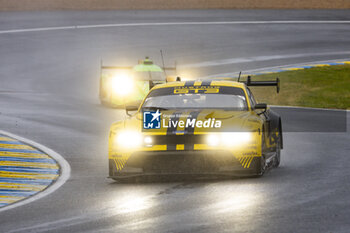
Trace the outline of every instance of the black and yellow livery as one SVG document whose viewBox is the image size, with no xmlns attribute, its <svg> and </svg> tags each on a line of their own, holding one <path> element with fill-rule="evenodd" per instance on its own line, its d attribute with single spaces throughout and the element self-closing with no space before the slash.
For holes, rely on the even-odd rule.
<svg viewBox="0 0 350 233">
<path fill-rule="evenodd" d="M 109 176 L 117 180 L 129 177 L 156 175 L 218 175 L 241 176 L 262 176 L 266 169 L 279 166 L 282 143 L 282 125 L 280 116 L 267 107 L 266 104 L 257 104 L 248 87 L 251 83 L 257 84 L 257 82 L 251 82 L 215 81 L 205 80 L 200 81 L 172 82 L 155 86 L 145 98 L 135 114 L 131 115 L 128 119 L 114 123 L 111 127 L 109 138 Z M 145 111 L 154 111 L 154 116 L 161 124 L 160 128 L 145 129 L 144 120 Z M 136 110 L 135 107 L 128 106 L 127 110 Z"/>
</svg>

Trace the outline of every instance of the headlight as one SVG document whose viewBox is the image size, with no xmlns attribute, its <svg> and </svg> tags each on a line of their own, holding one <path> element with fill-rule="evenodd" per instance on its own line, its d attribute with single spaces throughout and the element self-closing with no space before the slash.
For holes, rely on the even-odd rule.
<svg viewBox="0 0 350 233">
<path fill-rule="evenodd" d="M 217 134 L 210 134 L 212 135 L 208 135 L 207 140 L 207 144 L 210 146 L 218 146 L 220 143 L 220 136 Z"/>
<path fill-rule="evenodd" d="M 121 74 L 114 76 L 112 79 L 112 88 L 114 93 L 118 95 L 124 96 L 132 92 L 134 85 L 134 83 L 131 77 L 130 77 L 126 74 Z"/>
<path fill-rule="evenodd" d="M 240 145 L 244 143 L 248 143 L 251 140 L 252 136 L 250 132 L 224 132 L 226 133 L 209 134 L 207 137 L 207 144 L 210 146 L 220 146 L 218 145 L 225 146 L 235 146 Z"/>
<path fill-rule="evenodd" d="M 144 139 L 144 143 L 147 145 L 151 145 L 153 141 L 151 137 L 150 136 L 146 136 Z"/>
<path fill-rule="evenodd" d="M 118 132 L 114 140 L 115 144 L 119 147 L 126 148 L 131 148 L 138 147 L 142 145 L 142 137 L 141 133 L 134 131 L 126 131 L 122 132 Z"/>
<path fill-rule="evenodd" d="M 231 132 L 227 133 L 223 133 L 222 136 L 222 141 L 225 146 L 231 146 L 240 145 L 240 144 L 249 142 L 251 139 L 251 133 L 249 132 Z"/>
</svg>

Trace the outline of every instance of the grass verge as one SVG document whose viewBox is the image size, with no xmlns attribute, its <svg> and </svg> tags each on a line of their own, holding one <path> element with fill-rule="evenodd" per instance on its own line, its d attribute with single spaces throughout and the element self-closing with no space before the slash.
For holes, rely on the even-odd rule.
<svg viewBox="0 0 350 233">
<path fill-rule="evenodd" d="M 281 89 L 279 94 L 276 93 L 276 88 L 270 87 L 250 87 L 258 103 L 267 103 L 270 105 L 277 105 L 296 106 L 322 108 L 343 109 L 350 109 L 350 65 L 336 65 L 332 66 L 315 67 L 307 69 L 290 71 L 253 76 L 251 80 L 272 80 L 279 76 L 281 83 Z"/>
</svg>

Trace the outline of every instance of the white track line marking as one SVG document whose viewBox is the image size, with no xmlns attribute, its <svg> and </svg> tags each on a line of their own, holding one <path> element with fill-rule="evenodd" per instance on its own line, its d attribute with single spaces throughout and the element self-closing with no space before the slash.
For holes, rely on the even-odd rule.
<svg viewBox="0 0 350 233">
<path fill-rule="evenodd" d="M 350 51 L 342 51 L 338 52 L 334 52 L 312 53 L 303 53 L 299 54 L 281 55 L 260 56 L 250 57 L 234 58 L 211 61 L 208 61 L 196 63 L 181 65 L 178 66 L 181 68 L 198 68 L 215 66 L 219 66 L 233 64 L 245 63 L 262 61 L 266 61 L 282 59 L 297 58 L 316 56 L 320 56 L 341 55 L 349 55 Z"/>
<path fill-rule="evenodd" d="M 343 111 L 350 112 L 350 110 L 346 109 L 336 109 L 320 108 L 307 107 L 293 106 L 289 106 L 273 105 L 268 105 L 269 107 L 284 108 L 294 108 L 298 109 L 313 110 L 331 111 Z"/>
<path fill-rule="evenodd" d="M 29 32 L 37 32 L 44 31 L 61 30 L 84 29 L 98 28 L 121 27 L 156 26 L 169 26 L 192 25 L 228 25 L 251 24 L 349 24 L 350 22 L 349 20 L 309 20 L 292 20 L 290 21 L 229 21 L 207 22 L 175 22 L 141 23 L 135 23 L 113 24 L 107 24 L 85 25 L 66 26 L 52 27 L 32 28 L 22 29 L 18 29 L 0 30 L 0 34 L 18 33 Z"/>
<path fill-rule="evenodd" d="M 298 63 L 289 65 L 285 65 L 266 67 L 261 68 L 246 70 L 242 70 L 242 75 L 249 74 L 253 72 L 260 72 L 272 70 L 273 71 L 274 70 L 286 68 L 290 68 L 299 66 L 310 65 L 315 65 L 323 63 L 327 63 L 340 62 L 348 60 L 350 60 L 350 58 L 346 58 L 342 59 L 326 60 L 318 61 L 314 61 L 310 62 Z M 230 78 L 232 77 L 233 78 L 239 74 L 239 71 L 235 71 L 237 72 L 222 73 L 205 76 L 199 77 L 198 79 L 218 78 L 226 77 Z"/>
<path fill-rule="evenodd" d="M 265 71 L 273 69 L 279 69 L 295 67 L 309 65 L 315 65 L 325 63 L 323 64 L 330 63 L 342 62 L 345 61 L 350 60 L 350 58 L 345 58 L 343 59 L 337 59 L 329 60 L 315 61 L 309 62 L 299 63 L 288 65 L 275 66 L 271 67 L 260 68 L 256 69 L 248 70 L 245 72 L 254 72 Z M 237 74 L 239 73 L 238 71 Z"/>
<path fill-rule="evenodd" d="M 37 148 L 45 153 L 50 156 L 57 161 L 60 166 L 60 175 L 54 183 L 46 188 L 46 189 L 30 197 L 18 202 L 16 202 L 0 209 L 0 212 L 11 209 L 30 203 L 46 196 L 52 193 L 62 186 L 69 178 L 70 176 L 71 169 L 69 164 L 62 156 L 51 149 L 44 146 L 31 140 L 21 137 L 5 131 L 1 130 L 0 129 L 0 134 L 11 137 L 18 140 Z"/>
</svg>

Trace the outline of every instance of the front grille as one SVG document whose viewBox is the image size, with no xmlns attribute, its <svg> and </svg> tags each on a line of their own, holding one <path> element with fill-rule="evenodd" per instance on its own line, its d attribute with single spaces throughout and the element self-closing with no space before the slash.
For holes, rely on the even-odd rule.
<svg viewBox="0 0 350 233">
<path fill-rule="evenodd" d="M 143 172 L 160 173 L 191 173 L 212 172 L 216 172 L 220 170 L 220 167 L 234 166 L 238 166 L 239 164 L 235 157 L 231 153 L 224 151 L 175 151 L 171 152 L 139 152 L 132 154 L 132 155 L 127 162 L 126 166 L 131 167 L 136 167 L 143 168 Z"/>
<path fill-rule="evenodd" d="M 196 135 L 190 134 L 178 135 L 172 134 L 174 135 L 157 135 L 151 136 L 154 144 L 159 145 L 164 145 L 172 143 L 181 144 L 203 144 L 204 141 L 205 143 L 205 136 L 203 135 Z"/>
<path fill-rule="evenodd" d="M 197 144 L 204 144 L 205 142 L 205 135 L 195 135 L 191 134 L 179 135 L 171 134 L 169 135 L 159 135 L 151 136 L 153 145 L 167 145 L 167 150 L 170 151 L 174 151 L 176 150 L 176 146 L 177 144 L 184 145 L 184 150 L 189 151 L 194 150 L 194 145 Z"/>
</svg>

